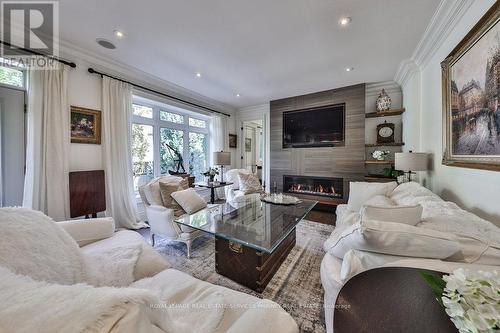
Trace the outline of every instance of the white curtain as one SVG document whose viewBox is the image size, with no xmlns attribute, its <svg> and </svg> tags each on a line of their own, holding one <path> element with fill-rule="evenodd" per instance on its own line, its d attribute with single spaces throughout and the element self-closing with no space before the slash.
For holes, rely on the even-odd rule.
<svg viewBox="0 0 500 333">
<path fill-rule="evenodd" d="M 102 86 L 102 113 L 103 123 L 102 130 L 103 160 L 105 172 L 106 184 L 106 215 L 114 217 L 117 227 L 132 229 L 142 228 L 148 225 L 139 221 L 133 186 L 132 162 L 131 153 L 131 125 L 130 121 L 132 113 L 132 85 L 103 76 Z"/>
<path fill-rule="evenodd" d="M 69 216 L 69 146 L 70 142 L 69 123 L 69 108 L 67 96 L 67 66 L 62 66 L 56 70 L 29 70 L 28 75 L 27 146 L 25 183 L 24 187 L 23 206 L 42 211 L 56 220 L 66 220 Z"/>
<path fill-rule="evenodd" d="M 213 156 L 213 152 L 229 151 L 228 141 L 227 124 L 227 117 L 215 114 L 212 118 L 210 130 L 210 165 L 214 166 Z M 220 188 L 215 190 L 218 198 L 223 199 L 225 196 L 224 188 Z M 226 165 L 224 170 L 226 172 L 228 167 Z"/>
</svg>

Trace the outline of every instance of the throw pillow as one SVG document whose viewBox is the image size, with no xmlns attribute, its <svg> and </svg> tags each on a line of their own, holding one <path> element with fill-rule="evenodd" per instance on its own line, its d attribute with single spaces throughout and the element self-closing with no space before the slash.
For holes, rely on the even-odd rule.
<svg viewBox="0 0 500 333">
<path fill-rule="evenodd" d="M 61 227 L 49 217 L 40 212 L 24 208 L 0 208 L 0 265 L 9 269 L 18 274 L 29 276 L 35 280 L 68 285 L 83 282 L 85 278 L 85 266 L 79 247 L 74 239 Z"/>
<path fill-rule="evenodd" d="M 238 173 L 239 188 L 244 194 L 257 193 L 261 192 L 262 191 L 262 187 L 258 178 L 253 174 L 246 174 L 240 173 L 239 175 Z"/>
<path fill-rule="evenodd" d="M 160 192 L 163 204 L 167 208 L 174 210 L 174 215 L 178 217 L 184 214 L 185 212 L 179 204 L 172 198 L 171 194 L 175 192 L 180 190 L 184 190 L 188 188 L 188 179 L 186 178 L 178 183 L 168 183 L 160 182 L 159 184 Z"/>
<path fill-rule="evenodd" d="M 385 196 L 389 196 L 392 192 L 397 186 L 397 182 L 381 183 L 355 182 L 350 182 L 350 189 L 349 193 L 348 206 L 349 210 L 355 212 L 359 212 L 365 202 L 374 197 L 380 195 Z"/>
<path fill-rule="evenodd" d="M 398 223 L 365 220 L 346 228 L 340 233 L 332 233 L 332 236 L 325 242 L 324 247 L 325 251 L 338 258 L 342 259 L 349 250 L 358 250 L 393 255 L 413 257 L 443 259 L 447 258 L 460 251 L 461 247 L 456 240 L 456 236 L 451 234 L 409 225 Z"/>
<path fill-rule="evenodd" d="M 361 209 L 361 214 L 362 220 L 372 220 L 389 222 L 400 223 L 406 224 L 414 226 L 420 222 L 422 217 L 423 208 L 421 205 L 407 206 L 379 207 L 377 206 L 366 205 Z"/>
<path fill-rule="evenodd" d="M 230 187 L 234 190 L 238 190 L 240 187 L 238 175 L 241 174 L 247 174 L 251 173 L 251 171 L 246 169 L 230 169 L 232 170 L 228 170 L 225 174 L 226 182 L 233 183 Z"/>
<path fill-rule="evenodd" d="M 185 190 L 175 192 L 171 194 L 173 198 L 182 208 L 187 214 L 192 214 L 198 211 L 207 207 L 207 203 L 203 199 L 194 189 L 190 188 Z"/>
</svg>

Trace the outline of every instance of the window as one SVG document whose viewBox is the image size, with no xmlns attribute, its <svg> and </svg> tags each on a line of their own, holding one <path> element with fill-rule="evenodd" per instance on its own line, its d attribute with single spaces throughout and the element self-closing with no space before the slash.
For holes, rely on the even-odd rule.
<svg viewBox="0 0 500 333">
<path fill-rule="evenodd" d="M 134 179 L 134 187 L 137 192 L 138 187 L 153 178 L 154 173 L 153 156 L 154 147 L 153 140 L 153 126 L 138 124 L 132 124 L 132 155 Z"/>
<path fill-rule="evenodd" d="M 183 154 L 184 136 L 184 132 L 181 130 L 172 129 L 168 128 L 160 128 L 160 173 L 164 174 L 168 173 L 168 170 L 177 170 L 177 164 L 179 159 L 176 155 L 176 152 Z"/>
<path fill-rule="evenodd" d="M 189 168 L 190 174 L 196 177 L 196 179 L 203 179 L 202 173 L 205 171 L 207 158 L 206 154 L 207 140 L 207 135 L 201 133 L 189 132 Z"/>
<path fill-rule="evenodd" d="M 202 115 L 193 117 L 193 113 L 177 108 L 165 106 L 153 101 L 146 100 L 140 97 L 134 97 L 132 124 L 132 147 L 134 182 L 136 189 L 154 177 L 176 171 L 180 154 L 185 172 L 194 176 L 198 182 L 203 179 L 202 174 L 208 166 L 208 144 L 209 140 L 208 125 L 209 117 Z M 182 167 L 178 170 L 182 173 Z"/>
<path fill-rule="evenodd" d="M 150 107 L 145 106 L 137 104 L 133 104 L 133 110 L 134 108 L 133 114 L 142 117 L 149 118 L 153 118 L 153 109 Z"/>
<path fill-rule="evenodd" d="M 160 110 L 160 120 L 165 121 L 173 122 L 174 123 L 183 124 L 184 122 L 184 117 L 181 115 L 175 113 L 167 112 L 169 111 Z"/>
<path fill-rule="evenodd" d="M 189 125 L 192 126 L 200 128 L 206 128 L 206 122 L 203 120 L 198 119 L 189 117 Z"/>
<path fill-rule="evenodd" d="M 0 65 L 0 84 L 11 86 L 19 88 L 25 88 L 25 72 L 23 66 L 16 67 L 17 65 L 16 63 L 8 62 L 4 59 L 0 57 L 0 62 L 2 62 L 9 65 L 9 67 L 5 67 Z"/>
</svg>

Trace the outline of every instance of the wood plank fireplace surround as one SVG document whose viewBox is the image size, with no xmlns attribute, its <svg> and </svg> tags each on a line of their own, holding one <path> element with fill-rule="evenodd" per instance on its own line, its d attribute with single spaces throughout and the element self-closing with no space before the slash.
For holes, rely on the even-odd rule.
<svg viewBox="0 0 500 333">
<path fill-rule="evenodd" d="M 317 200 L 324 205 L 336 205 L 347 201 L 349 193 L 349 181 L 364 181 L 365 163 L 365 83 L 347 87 L 293 97 L 277 100 L 270 102 L 270 175 L 271 185 L 279 191 L 287 192 L 299 197 Z M 294 148 L 283 148 L 283 113 L 289 111 L 306 110 L 345 103 L 344 145 L 328 147 Z"/>
</svg>

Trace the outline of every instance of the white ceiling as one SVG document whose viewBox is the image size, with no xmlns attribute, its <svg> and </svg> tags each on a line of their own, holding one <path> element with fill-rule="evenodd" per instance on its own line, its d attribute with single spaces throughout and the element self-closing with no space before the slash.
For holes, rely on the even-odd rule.
<svg viewBox="0 0 500 333">
<path fill-rule="evenodd" d="M 142 1 L 120 0 L 61 0 L 60 5 L 60 33 L 63 40 L 94 53 L 110 58 L 234 107 L 262 104 L 275 99 L 365 82 L 392 80 L 401 61 L 410 57 L 437 7 L 439 0 L 179 0 L 154 0 Z M 117 49 L 108 51 L 95 43 L 97 37 L 107 38 L 115 42 Z M 341 28 L 337 21 L 344 15 L 352 17 L 352 22 L 348 28 Z M 119 40 L 112 34 L 116 28 L 126 32 L 126 38 Z M 344 67 L 355 67 L 353 72 L 345 72 Z M 202 78 L 196 78 L 195 72 L 202 72 Z"/>
</svg>

